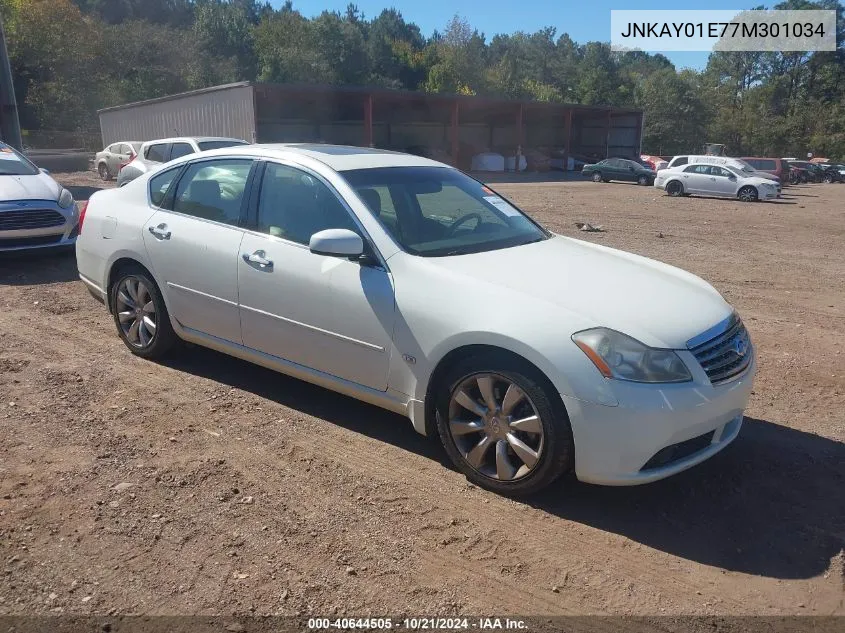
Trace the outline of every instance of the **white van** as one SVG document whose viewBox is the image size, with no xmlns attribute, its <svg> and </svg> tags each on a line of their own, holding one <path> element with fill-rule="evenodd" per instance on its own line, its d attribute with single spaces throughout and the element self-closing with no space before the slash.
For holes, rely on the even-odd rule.
<svg viewBox="0 0 845 633">
<path fill-rule="evenodd" d="M 743 172 L 747 175 L 765 179 L 776 182 L 778 194 L 781 194 L 781 182 L 779 178 L 771 173 L 759 171 L 754 168 L 746 162 L 738 158 L 721 156 L 707 155 L 679 155 L 673 157 L 668 166 L 669 169 L 691 163 L 715 165 L 726 167 L 732 167 Z"/>
</svg>

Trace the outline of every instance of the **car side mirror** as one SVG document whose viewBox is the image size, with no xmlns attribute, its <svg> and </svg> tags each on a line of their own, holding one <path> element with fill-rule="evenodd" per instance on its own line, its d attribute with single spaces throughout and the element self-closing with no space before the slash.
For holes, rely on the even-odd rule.
<svg viewBox="0 0 845 633">
<path fill-rule="evenodd" d="M 40 172 L 46 175 L 50 175 L 50 171 L 44 168 L 40 168 Z"/>
<path fill-rule="evenodd" d="M 347 229 L 327 229 L 313 234 L 309 241 L 309 248 L 312 253 L 323 255 L 339 257 L 345 257 L 353 259 L 360 258 L 364 251 L 363 239 L 356 233 Z"/>
</svg>

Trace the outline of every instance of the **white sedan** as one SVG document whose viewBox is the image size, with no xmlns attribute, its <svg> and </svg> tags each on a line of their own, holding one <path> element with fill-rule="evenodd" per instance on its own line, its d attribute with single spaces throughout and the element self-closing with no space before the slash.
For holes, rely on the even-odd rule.
<svg viewBox="0 0 845 633">
<path fill-rule="evenodd" d="M 672 167 L 660 171 L 654 182 L 655 187 L 663 190 L 671 196 L 696 195 L 737 198 L 745 202 L 774 199 L 778 197 L 778 184 L 772 180 L 748 174 L 730 165 L 715 165 L 707 163 L 693 163 Z"/>
<path fill-rule="evenodd" d="M 133 353 L 151 359 L 167 353 L 179 339 L 203 345 L 406 415 L 419 433 L 438 436 L 457 467 L 478 485 L 506 494 L 526 494 L 545 487 L 567 471 L 588 482 L 617 485 L 647 483 L 680 472 L 714 455 L 738 436 L 756 363 L 747 331 L 735 311 L 708 283 L 689 273 L 649 259 L 548 232 L 502 196 L 454 168 L 422 157 L 364 148 L 293 144 L 234 147 L 184 157 L 119 189 L 96 192 L 85 209 L 76 255 L 81 279 L 110 310 L 119 336 Z"/>
</svg>

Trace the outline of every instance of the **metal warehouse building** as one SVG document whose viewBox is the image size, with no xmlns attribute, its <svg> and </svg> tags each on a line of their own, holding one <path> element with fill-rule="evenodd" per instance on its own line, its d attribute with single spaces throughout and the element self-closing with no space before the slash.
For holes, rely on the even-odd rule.
<svg viewBox="0 0 845 633">
<path fill-rule="evenodd" d="M 100 110 L 99 115 L 104 146 L 121 140 L 142 141 L 173 136 L 227 136 L 260 143 L 283 142 L 321 142 L 411 151 L 467 168 L 474 152 L 494 151 L 513 158 L 519 147 L 526 153 L 540 149 L 550 158 L 556 157 L 563 168 L 571 157 L 586 161 L 612 156 L 640 156 L 643 114 L 640 110 L 425 93 L 367 88 L 242 82 L 214 87 Z"/>
</svg>

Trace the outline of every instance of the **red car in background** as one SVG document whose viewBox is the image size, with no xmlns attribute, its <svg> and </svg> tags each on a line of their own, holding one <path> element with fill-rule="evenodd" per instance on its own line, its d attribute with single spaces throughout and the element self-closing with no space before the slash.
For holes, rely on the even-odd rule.
<svg viewBox="0 0 845 633">
<path fill-rule="evenodd" d="M 787 161 L 778 158 L 756 157 L 744 157 L 740 158 L 756 170 L 769 173 L 778 177 L 782 183 L 789 182 L 789 175 L 790 167 Z"/>
</svg>

